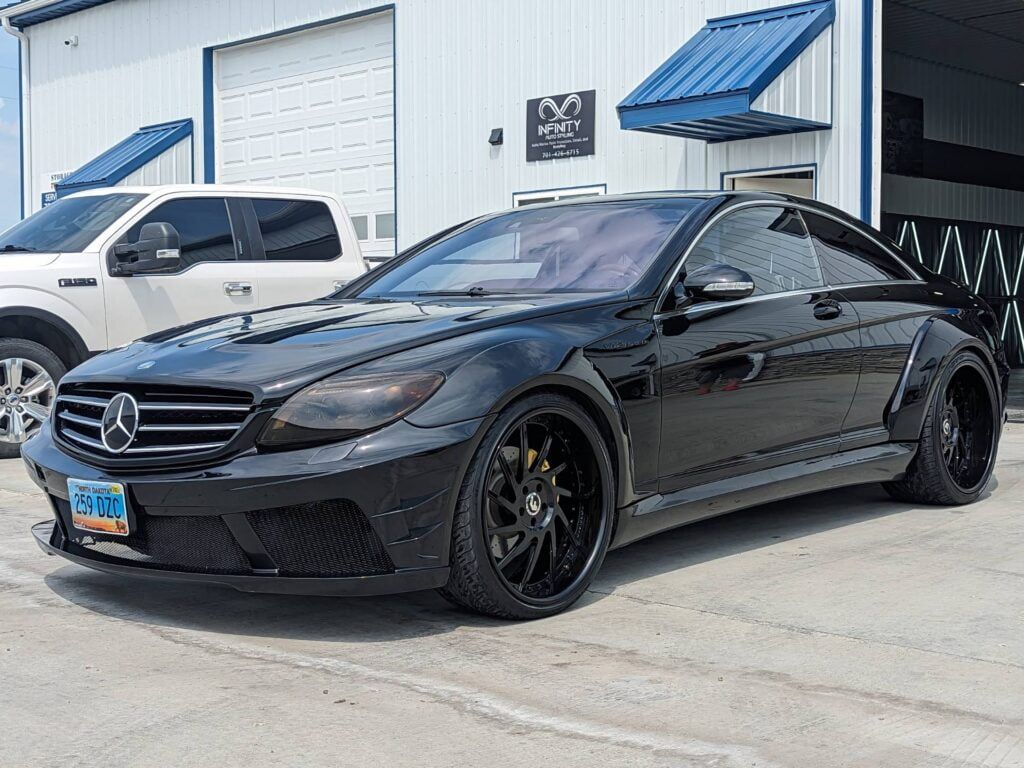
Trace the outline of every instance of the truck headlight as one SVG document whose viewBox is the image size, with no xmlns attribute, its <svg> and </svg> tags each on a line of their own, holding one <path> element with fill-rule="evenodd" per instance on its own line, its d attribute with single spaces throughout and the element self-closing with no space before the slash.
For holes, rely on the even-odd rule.
<svg viewBox="0 0 1024 768">
<path fill-rule="evenodd" d="M 338 374 L 312 384 L 291 397 L 277 412 L 260 434 L 258 445 L 267 448 L 295 447 L 337 441 L 387 425 L 405 416 L 432 396 L 445 380 L 443 374 L 436 372 L 390 373 L 359 376 Z"/>
</svg>

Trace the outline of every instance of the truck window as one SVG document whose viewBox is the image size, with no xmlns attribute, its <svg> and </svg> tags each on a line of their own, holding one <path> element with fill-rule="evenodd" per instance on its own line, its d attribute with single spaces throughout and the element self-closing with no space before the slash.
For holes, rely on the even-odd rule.
<svg viewBox="0 0 1024 768">
<path fill-rule="evenodd" d="M 267 261 L 328 261 L 338 258 L 342 252 L 341 244 L 330 209 L 325 203 L 317 201 L 274 199 L 252 199 L 262 238 Z"/>
<path fill-rule="evenodd" d="M 110 194 L 105 195 L 87 195 L 60 199 L 17 224 L 0 235 L 0 252 L 81 252 L 97 237 L 145 197 L 137 194 Z"/>
<path fill-rule="evenodd" d="M 129 243 L 138 241 L 141 228 L 146 223 L 167 222 L 179 232 L 181 251 L 181 270 L 201 262 L 220 261 L 231 261 L 236 259 L 235 245 L 225 198 L 187 198 L 168 201 L 158 206 L 133 226 L 119 242 Z"/>
</svg>

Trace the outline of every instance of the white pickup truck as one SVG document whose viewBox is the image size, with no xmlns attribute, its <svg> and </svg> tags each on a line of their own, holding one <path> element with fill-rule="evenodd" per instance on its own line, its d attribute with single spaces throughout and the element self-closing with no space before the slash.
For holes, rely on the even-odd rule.
<svg viewBox="0 0 1024 768">
<path fill-rule="evenodd" d="M 345 205 L 335 196 L 304 190 L 234 186 L 188 185 L 156 187 L 116 187 L 85 191 L 60 199 L 0 235 L 0 458 L 17 456 L 21 444 L 48 416 L 59 377 L 88 356 L 166 328 L 214 316 L 315 299 L 328 295 L 367 270 Z"/>
</svg>

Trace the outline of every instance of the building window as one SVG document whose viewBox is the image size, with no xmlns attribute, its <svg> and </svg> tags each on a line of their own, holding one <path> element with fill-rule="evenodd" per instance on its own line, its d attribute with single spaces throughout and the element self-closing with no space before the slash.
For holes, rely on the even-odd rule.
<svg viewBox="0 0 1024 768">
<path fill-rule="evenodd" d="M 757 191 L 790 194 L 811 199 L 816 198 L 816 170 L 814 166 L 801 166 L 784 168 L 762 169 L 748 171 L 726 172 L 722 174 L 722 189 L 726 191 Z"/>
<path fill-rule="evenodd" d="M 376 239 L 394 239 L 396 235 L 395 219 L 395 215 L 392 211 L 391 213 L 376 214 L 375 219 L 375 233 Z"/>
<path fill-rule="evenodd" d="M 576 187 L 516 193 L 513 194 L 513 207 L 519 207 L 527 205 L 553 202 L 575 198 L 602 195 L 606 194 L 606 185 L 593 185 L 595 186 Z"/>
<path fill-rule="evenodd" d="M 368 215 L 356 215 L 351 217 L 351 221 L 357 238 L 360 241 L 368 241 Z"/>
</svg>

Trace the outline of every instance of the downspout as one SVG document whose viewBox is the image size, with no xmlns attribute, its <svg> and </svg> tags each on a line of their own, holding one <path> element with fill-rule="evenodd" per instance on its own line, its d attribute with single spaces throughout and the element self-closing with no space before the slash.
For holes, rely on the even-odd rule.
<svg viewBox="0 0 1024 768">
<path fill-rule="evenodd" d="M 22 217 L 31 214 L 32 166 L 32 156 L 30 146 L 31 130 L 30 72 L 29 37 L 25 32 L 12 26 L 9 15 L 0 17 L 4 30 L 19 40 L 20 46 L 21 102 L 20 106 L 21 122 L 20 131 L 22 158 Z"/>
</svg>

